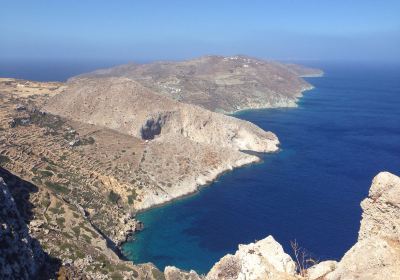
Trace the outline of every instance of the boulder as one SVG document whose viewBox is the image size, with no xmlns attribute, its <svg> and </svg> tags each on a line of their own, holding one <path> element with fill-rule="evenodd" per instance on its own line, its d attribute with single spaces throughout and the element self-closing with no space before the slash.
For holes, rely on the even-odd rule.
<svg viewBox="0 0 400 280">
<path fill-rule="evenodd" d="M 220 261 L 216 263 L 205 278 L 209 280 L 224 279 L 236 279 L 240 280 L 251 279 L 257 280 L 266 279 L 294 279 L 296 269 L 296 265 L 290 256 L 284 252 L 282 246 L 271 236 L 268 237 L 255 243 L 251 243 L 247 245 L 239 245 L 239 248 L 234 255 L 225 255 Z"/>
</svg>

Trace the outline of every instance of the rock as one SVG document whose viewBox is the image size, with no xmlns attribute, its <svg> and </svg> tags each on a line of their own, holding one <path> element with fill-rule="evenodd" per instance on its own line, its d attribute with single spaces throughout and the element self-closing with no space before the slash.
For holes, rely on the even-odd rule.
<svg viewBox="0 0 400 280">
<path fill-rule="evenodd" d="M 175 267 L 171 266 L 167 266 L 164 271 L 165 279 L 168 280 L 201 280 L 201 279 L 197 273 L 195 271 L 191 270 L 190 272 L 186 272 L 178 269 Z"/>
<path fill-rule="evenodd" d="M 357 242 L 344 256 L 338 264 L 337 268 L 332 272 L 327 274 L 324 279 L 329 280 L 350 279 L 379 280 L 383 279 L 388 280 L 398 280 L 400 276 L 400 245 L 399 243 L 375 237 L 371 237 Z"/>
<path fill-rule="evenodd" d="M 0 279 L 36 279 L 37 274 L 44 261 L 44 254 L 40 247 L 39 243 L 30 236 L 27 225 L 21 216 L 18 210 L 14 200 L 8 188 L 3 179 L 0 176 L 0 261 Z"/>
<path fill-rule="evenodd" d="M 324 261 L 315 265 L 308 269 L 307 270 L 307 276 L 309 280 L 314 280 L 318 279 L 323 276 L 332 271 L 336 269 L 337 265 L 337 262 L 335 261 Z"/>
<path fill-rule="evenodd" d="M 227 255 L 214 265 L 213 267 L 207 275 L 206 279 L 210 280 L 223 279 L 236 279 L 240 280 L 251 279 L 290 279 L 294 278 L 296 265 L 289 255 L 284 252 L 282 246 L 271 236 L 268 237 L 255 243 L 251 243 L 247 245 L 239 245 L 239 248 L 234 255 Z"/>
<path fill-rule="evenodd" d="M 8 122 L 10 128 L 12 128 L 16 127 L 17 123 L 15 119 L 13 119 Z"/>
<path fill-rule="evenodd" d="M 135 226 L 135 231 L 138 232 L 143 230 L 144 228 L 144 223 L 140 221 L 136 221 Z"/>
<path fill-rule="evenodd" d="M 361 225 L 359 233 L 358 242 L 346 253 L 333 272 L 327 274 L 325 279 L 329 280 L 346 279 L 361 279 L 365 280 L 374 279 L 378 280 L 382 279 L 389 280 L 400 279 L 400 242 L 399 238 L 400 218 L 400 178 L 388 172 L 380 172 L 374 179 L 368 197 L 361 204 L 363 211 Z"/>
<path fill-rule="evenodd" d="M 359 233 L 359 240 L 361 240 L 373 236 L 377 236 L 390 239 L 400 243 L 400 178 L 388 172 L 380 172 L 374 179 L 371 186 L 368 197 L 361 204 L 363 211 L 361 225 Z"/>
<path fill-rule="evenodd" d="M 24 119 L 20 119 L 20 124 L 22 125 L 26 125 L 30 124 L 30 119 L 28 118 L 22 118 Z"/>
<path fill-rule="evenodd" d="M 81 141 L 79 138 L 75 138 L 75 139 L 71 141 L 68 143 L 70 147 L 74 147 L 80 145 Z"/>
<path fill-rule="evenodd" d="M 15 110 L 18 111 L 22 111 L 26 110 L 26 107 L 22 104 L 17 104 Z"/>
</svg>

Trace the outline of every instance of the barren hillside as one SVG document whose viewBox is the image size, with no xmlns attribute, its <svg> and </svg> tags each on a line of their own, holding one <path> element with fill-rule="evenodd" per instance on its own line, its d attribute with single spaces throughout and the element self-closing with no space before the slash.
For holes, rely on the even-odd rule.
<svg viewBox="0 0 400 280">
<path fill-rule="evenodd" d="M 245 56 L 224 57 L 220 56 L 206 56 L 201 58 L 179 62 L 157 62 L 146 64 L 129 64 L 96 71 L 73 78 L 78 79 L 82 77 L 126 77 L 136 81 L 158 93 L 179 101 L 198 105 L 209 110 L 223 112 L 233 112 L 244 109 L 278 107 L 291 107 L 296 106 L 297 99 L 301 96 L 303 91 L 313 87 L 299 76 L 321 76 L 323 71 L 298 65 L 266 61 Z"/>
<path fill-rule="evenodd" d="M 178 136 L 190 139 L 195 142 L 240 150 L 250 150 L 258 152 L 265 152 L 276 151 L 278 142 L 277 138 L 273 133 L 264 131 L 252 123 L 209 111 L 193 105 L 181 103 L 155 93 L 132 80 L 125 78 L 85 78 L 75 80 L 69 83 L 65 91 L 51 99 L 45 107 L 48 112 L 81 122 L 98 125 L 116 130 L 122 133 L 127 134 L 146 140 L 157 138 L 159 140 Z"/>
</svg>

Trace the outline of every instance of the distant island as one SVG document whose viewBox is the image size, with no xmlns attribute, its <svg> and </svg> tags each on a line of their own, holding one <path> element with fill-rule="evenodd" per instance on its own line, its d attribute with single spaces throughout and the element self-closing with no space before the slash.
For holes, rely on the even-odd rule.
<svg viewBox="0 0 400 280">
<path fill-rule="evenodd" d="M 215 112 L 230 113 L 236 112 L 241 110 L 267 108 L 294 107 L 304 91 L 314 88 L 301 77 L 319 77 L 323 75 L 322 70 L 295 64 L 287 64 L 271 61 L 267 61 L 245 56 L 233 56 L 229 57 L 217 56 L 206 56 L 195 59 L 179 62 L 160 61 L 147 64 L 128 64 L 99 70 L 70 79 L 73 80 L 86 77 L 124 77 L 134 80 L 157 93 L 181 102 L 193 104 Z"/>
</svg>

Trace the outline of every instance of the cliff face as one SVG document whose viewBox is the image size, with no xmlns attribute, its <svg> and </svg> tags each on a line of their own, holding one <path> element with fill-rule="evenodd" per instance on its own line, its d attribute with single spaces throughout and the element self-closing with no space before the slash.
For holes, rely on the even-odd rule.
<svg viewBox="0 0 400 280">
<path fill-rule="evenodd" d="M 267 279 L 272 280 L 297 279 L 322 280 L 361 279 L 365 280 L 400 279 L 400 237 L 399 233 L 400 223 L 400 178 L 388 172 L 381 172 L 374 179 L 368 196 L 361 204 L 363 212 L 358 241 L 344 256 L 339 262 L 333 261 L 324 261 L 309 268 L 300 274 L 298 268 L 292 258 L 284 252 L 280 244 L 275 241 L 271 236 L 257 242 L 246 245 L 239 245 L 238 251 L 233 255 L 227 255 L 214 265 L 205 278 L 207 280 L 260 280 Z M 179 274 L 170 267 L 165 271 L 166 275 L 173 270 L 178 279 L 185 279 L 184 277 L 178 278 Z"/>
<path fill-rule="evenodd" d="M 197 105 L 212 111 L 223 112 L 233 112 L 246 109 L 278 107 L 291 107 L 296 106 L 297 99 L 301 96 L 303 91 L 313 87 L 298 76 L 320 76 L 323 72 L 319 70 L 297 65 L 266 61 L 245 56 L 234 56 L 230 57 L 216 56 L 206 56 L 200 58 L 178 62 L 157 62 L 146 64 L 127 64 L 108 69 L 103 69 L 76 77 L 126 77 L 136 81 L 157 93 L 182 102 Z"/>
<path fill-rule="evenodd" d="M 39 243 L 30 236 L 28 228 L 23 218 L 19 212 L 12 196 L 2 177 L 0 177 L 0 279 L 27 279 L 37 277 L 38 272 L 43 264 L 45 256 L 40 247 Z"/>
</svg>

